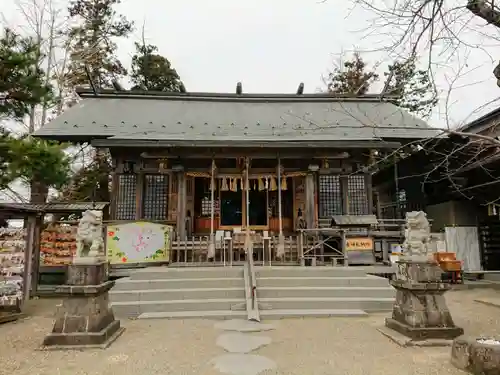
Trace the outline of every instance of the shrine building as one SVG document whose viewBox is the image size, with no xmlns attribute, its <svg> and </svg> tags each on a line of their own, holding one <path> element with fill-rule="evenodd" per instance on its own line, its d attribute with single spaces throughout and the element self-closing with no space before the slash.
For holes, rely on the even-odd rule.
<svg viewBox="0 0 500 375">
<path fill-rule="evenodd" d="M 174 93 L 77 89 L 81 101 L 36 132 L 35 136 L 46 139 L 77 143 L 89 142 L 96 147 L 108 150 L 112 158 L 112 190 L 109 215 L 112 222 L 150 221 L 170 224 L 174 229 L 175 246 L 181 248 L 194 239 L 205 237 L 211 250 L 220 248 L 214 242 L 224 240 L 227 235 L 247 229 L 270 238 L 295 236 L 299 229 L 308 230 L 321 227 L 321 223 L 334 217 L 364 217 L 377 214 L 371 180 L 373 161 L 416 140 L 435 136 L 436 132 L 423 121 L 414 117 L 379 95 L 367 95 L 357 98 L 332 96 L 327 94 L 268 94 L 224 93 Z M 291 242 L 287 251 L 304 252 Z"/>
</svg>

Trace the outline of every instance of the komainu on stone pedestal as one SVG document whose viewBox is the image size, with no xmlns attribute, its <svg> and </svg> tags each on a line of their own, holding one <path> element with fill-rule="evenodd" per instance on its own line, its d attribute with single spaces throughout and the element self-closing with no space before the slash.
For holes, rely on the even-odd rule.
<svg viewBox="0 0 500 375">
<path fill-rule="evenodd" d="M 45 337 L 43 344 L 45 348 L 75 349 L 88 348 L 107 348 L 124 330 L 120 325 L 120 321 L 115 319 L 113 312 L 109 306 L 108 291 L 114 286 L 114 281 L 107 281 L 107 264 L 102 262 L 94 264 L 75 264 L 69 265 L 67 283 L 57 288 L 55 292 L 64 299 L 56 314 L 56 319 L 52 332 Z"/>
<path fill-rule="evenodd" d="M 397 290 L 395 302 L 391 318 L 386 319 L 386 326 L 415 341 L 422 341 L 436 339 L 451 340 L 463 334 L 463 329 L 455 326 L 443 295 L 451 287 L 440 280 L 442 272 L 438 264 L 433 260 L 428 258 L 427 247 L 430 236 L 430 228 L 424 212 L 408 212 L 407 217 L 407 226 L 403 251 L 404 257 L 398 261 L 398 268 L 395 279 L 391 281 L 391 285 Z"/>
<path fill-rule="evenodd" d="M 102 222 L 102 211 L 88 210 L 83 213 L 81 220 L 80 218 L 76 236 L 76 241 L 77 247 L 75 257 L 72 263 L 79 264 L 98 263 L 104 261 L 105 257 L 104 252 L 103 227 Z"/>
</svg>

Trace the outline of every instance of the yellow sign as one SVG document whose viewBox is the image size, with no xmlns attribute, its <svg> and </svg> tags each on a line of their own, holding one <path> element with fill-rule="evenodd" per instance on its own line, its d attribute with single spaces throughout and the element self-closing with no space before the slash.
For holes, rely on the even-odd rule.
<svg viewBox="0 0 500 375">
<path fill-rule="evenodd" d="M 373 249 L 373 239 L 368 237 L 366 238 L 350 238 L 346 239 L 345 250 L 348 251 L 372 251 Z"/>
<path fill-rule="evenodd" d="M 110 225 L 107 228 L 107 252 L 108 260 L 113 264 L 136 263 L 163 261 L 169 261 L 170 239 L 172 231 L 172 227 L 160 224 L 145 222 L 133 222 L 133 223 Z"/>
</svg>

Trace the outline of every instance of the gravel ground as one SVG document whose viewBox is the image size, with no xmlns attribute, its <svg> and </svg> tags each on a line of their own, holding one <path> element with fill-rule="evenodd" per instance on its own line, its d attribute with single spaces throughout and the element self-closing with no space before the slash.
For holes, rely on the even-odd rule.
<svg viewBox="0 0 500 375">
<path fill-rule="evenodd" d="M 91 375 L 116 375 L 186 374 L 213 375 L 219 374 L 208 362 L 224 351 L 215 345 L 219 332 L 214 327 L 214 320 L 149 320 L 121 321 L 127 331 L 107 350 L 83 351 L 37 351 L 45 335 L 52 327 L 52 316 L 57 300 L 37 300 L 26 309 L 30 317 L 21 321 L 0 326 L 0 374 L 33 375 Z M 299 375 L 309 374 L 320 375 L 343 374 L 347 375 L 454 374 L 465 374 L 449 365 L 450 348 L 401 348 L 379 333 L 376 328 L 383 325 L 385 314 L 376 314 L 366 318 L 294 319 L 275 321 L 276 329 L 264 334 L 272 338 L 271 344 L 254 352 L 276 361 L 278 368 L 262 374 Z M 447 299 L 456 323 L 464 328 L 467 335 L 500 334 L 499 309 L 474 302 L 476 298 L 493 298 L 500 293 L 492 290 L 465 290 L 448 292 Z"/>
</svg>

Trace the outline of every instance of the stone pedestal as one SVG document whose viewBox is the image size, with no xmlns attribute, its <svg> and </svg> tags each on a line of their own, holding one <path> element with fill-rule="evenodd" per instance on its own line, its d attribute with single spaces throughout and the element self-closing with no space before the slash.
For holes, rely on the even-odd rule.
<svg viewBox="0 0 500 375">
<path fill-rule="evenodd" d="M 438 345 L 451 345 L 451 340 L 463 334 L 463 329 L 455 326 L 444 297 L 444 293 L 451 287 L 441 281 L 441 270 L 438 264 L 428 259 L 417 258 L 415 259 L 403 259 L 398 262 L 398 271 L 396 275 L 396 279 L 391 281 L 391 285 L 397 289 L 395 302 L 391 318 L 386 319 L 386 326 L 407 338 L 403 345 Z"/>
<path fill-rule="evenodd" d="M 496 338 L 487 338 L 483 339 L 469 338 L 456 338 L 453 343 L 451 355 L 451 363 L 456 367 L 462 370 L 467 371 L 475 375 L 496 375 L 500 374 L 500 341 Z"/>
<path fill-rule="evenodd" d="M 45 337 L 43 344 L 44 348 L 74 349 L 89 348 L 106 348 L 123 332 L 124 328 L 120 327 L 120 321 L 115 319 L 114 315 L 109 306 L 108 291 L 114 286 L 114 281 L 108 281 L 106 262 L 91 264 L 73 264 L 68 266 L 67 283 L 57 288 L 56 293 L 64 299 L 56 314 L 56 319 L 52 332 Z"/>
</svg>

